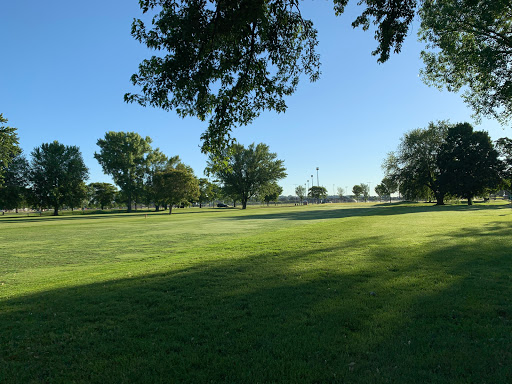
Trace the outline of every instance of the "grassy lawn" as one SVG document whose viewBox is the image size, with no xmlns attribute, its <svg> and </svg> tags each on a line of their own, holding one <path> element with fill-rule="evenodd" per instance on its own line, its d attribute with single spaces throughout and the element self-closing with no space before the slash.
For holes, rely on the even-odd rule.
<svg viewBox="0 0 512 384">
<path fill-rule="evenodd" d="M 358 204 L 240 209 L 178 209 L 172 216 L 162 213 L 83 215 L 57 217 L 0 216 L 0 383 L 332 383 L 512 383 L 512 210 L 509 205 L 499 203 L 437 207 L 424 204 L 385 205 Z"/>
</svg>

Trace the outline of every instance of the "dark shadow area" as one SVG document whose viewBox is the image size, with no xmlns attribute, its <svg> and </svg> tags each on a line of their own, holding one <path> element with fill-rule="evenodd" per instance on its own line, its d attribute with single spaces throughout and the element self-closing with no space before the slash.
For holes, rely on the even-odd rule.
<svg viewBox="0 0 512 384">
<path fill-rule="evenodd" d="M 512 381 L 512 352 L 510 348 L 512 324 L 512 260 L 509 249 L 497 244 L 499 239 L 512 237 L 511 227 L 497 223 L 493 228 L 473 229 L 467 234 L 476 241 L 459 247 L 436 245 L 436 239 L 432 239 L 432 250 L 411 246 L 408 259 L 395 259 L 400 250 L 387 245 L 369 251 L 368 244 L 382 242 L 383 235 L 339 243 L 335 246 L 280 252 L 262 249 L 245 254 L 244 258 L 229 258 L 199 264 L 170 272 L 54 290 L 2 301 L 0 309 L 0 383 L 59 382 L 116 383 L 122 382 L 181 383 L 440 383 L 467 382 L 508 383 Z M 346 250 L 360 249 L 364 264 L 343 258 Z"/>
<path fill-rule="evenodd" d="M 410 204 L 402 206 L 394 204 L 379 204 L 379 205 L 357 208 L 341 208 L 325 210 L 292 210 L 288 212 L 273 212 L 257 213 L 253 214 L 249 213 L 242 216 L 225 217 L 226 220 L 258 220 L 273 219 L 296 220 L 315 220 L 344 218 L 358 216 L 384 216 L 431 212 L 441 211 L 445 212 L 450 211 L 485 210 L 496 210 L 507 209 L 512 215 L 512 211 L 508 206 L 502 205 L 475 205 L 471 206 L 459 205 L 429 206 L 410 206 Z"/>
<path fill-rule="evenodd" d="M 223 219 L 230 220 L 257 220 L 273 219 L 296 220 L 313 220 L 332 219 L 359 216 L 376 216 L 395 215 L 441 211 L 489 210 L 502 210 L 512 213 L 509 205 L 498 205 L 476 204 L 471 206 L 463 205 L 426 206 L 420 205 L 416 206 L 409 203 L 399 204 L 401 203 L 384 203 L 371 206 L 358 208 L 341 208 L 331 209 L 309 210 L 291 209 L 296 207 L 291 206 L 289 212 L 275 212 L 265 207 L 253 214 L 249 209 L 246 215 L 226 217 Z M 40 222 L 43 221 L 66 220 L 95 219 L 134 217 L 143 217 L 148 214 L 148 218 L 155 215 L 167 215 L 171 217 L 174 215 L 179 215 L 216 213 L 230 211 L 242 212 L 239 208 L 227 207 L 228 208 L 178 209 L 173 209 L 172 215 L 168 215 L 168 211 L 143 211 L 128 213 L 83 214 L 56 216 L 22 216 L 16 217 L 8 216 L 4 217 L 0 216 L 0 223 Z"/>
</svg>

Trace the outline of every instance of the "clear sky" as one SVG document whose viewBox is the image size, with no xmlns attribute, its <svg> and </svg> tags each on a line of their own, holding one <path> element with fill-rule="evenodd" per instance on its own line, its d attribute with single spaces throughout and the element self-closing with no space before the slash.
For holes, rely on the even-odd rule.
<svg viewBox="0 0 512 384">
<path fill-rule="evenodd" d="M 175 113 L 123 103 L 123 95 L 127 92 L 138 93 L 129 80 L 142 60 L 152 53 L 132 38 L 130 32 L 132 19 L 141 15 L 137 0 L 91 0 L 84 2 L 57 0 L 18 0 L 1 2 L 0 10 L 0 111 L 18 131 L 21 146 L 27 155 L 38 145 L 56 140 L 64 144 L 79 146 L 90 172 L 90 181 L 110 181 L 92 155 L 99 150 L 95 142 L 108 131 L 133 131 L 153 139 L 153 147 L 158 147 L 169 156 L 178 155 L 202 177 L 207 157 L 200 152 L 200 136 L 208 124 L 193 118 L 181 119 Z M 295 185 L 305 185 L 312 174 L 316 185 L 316 167 L 319 167 L 319 182 L 332 194 L 337 186 L 350 189 L 356 184 L 370 182 L 371 192 L 383 177 L 381 164 L 387 153 L 395 149 L 404 133 L 412 129 L 427 126 L 430 121 L 447 119 L 453 122 L 472 121 L 471 112 L 458 95 L 427 87 L 418 76 L 422 63 L 418 57 L 423 45 L 417 42 L 417 22 L 399 55 L 393 55 L 387 63 L 379 65 L 370 53 L 377 46 L 372 33 L 350 28 L 350 24 L 360 11 L 353 0 L 345 15 L 336 18 L 329 0 L 305 0 L 302 4 L 302 16 L 312 19 L 319 32 L 322 76 L 315 84 L 303 79 L 296 94 L 287 99 L 288 109 L 285 114 L 265 113 L 250 126 L 235 129 L 234 135 L 242 145 L 264 142 L 285 161 L 288 177 L 280 182 L 285 195 L 294 194 Z M 494 121 L 485 120 L 475 128 L 488 131 L 493 139 L 511 135 L 510 128 L 504 128 Z"/>
</svg>

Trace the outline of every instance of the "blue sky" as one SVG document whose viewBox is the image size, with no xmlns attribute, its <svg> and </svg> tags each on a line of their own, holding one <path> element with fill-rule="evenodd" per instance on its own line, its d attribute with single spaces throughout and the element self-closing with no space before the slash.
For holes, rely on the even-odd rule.
<svg viewBox="0 0 512 384">
<path fill-rule="evenodd" d="M 121 0 L 76 2 L 59 0 L 50 1 L 18 0 L 2 2 L 0 6 L 0 111 L 18 131 L 22 148 L 27 155 L 38 145 L 55 140 L 65 144 L 79 146 L 90 172 L 90 181 L 110 181 L 92 155 L 98 150 L 95 142 L 108 131 L 134 131 L 153 139 L 153 145 L 169 156 L 178 155 L 202 177 L 207 157 L 200 152 L 200 136 L 208 124 L 193 118 L 181 119 L 175 113 L 123 103 L 123 94 L 139 91 L 128 81 L 142 59 L 152 54 L 130 36 L 131 20 L 141 15 L 137 0 Z M 472 121 L 470 109 L 466 107 L 459 95 L 427 87 L 418 76 L 422 63 L 418 57 L 423 45 L 417 42 L 415 25 L 400 54 L 394 55 L 386 64 L 378 64 L 370 52 L 377 46 L 372 33 L 350 28 L 350 23 L 360 11 L 354 2 L 341 17 L 335 17 L 330 0 L 307 0 L 302 3 L 302 16 L 312 19 L 319 32 L 322 76 L 318 82 L 310 83 L 304 78 L 295 94 L 287 99 L 288 109 L 285 114 L 265 113 L 251 125 L 235 129 L 234 136 L 243 144 L 264 142 L 285 161 L 288 177 L 280 182 L 285 195 L 292 194 L 296 185 L 305 185 L 313 173 L 316 186 L 316 167 L 320 167 L 319 174 L 320 183 L 332 193 L 334 188 L 370 182 L 372 191 L 382 178 L 381 163 L 388 152 L 396 149 L 402 135 L 411 129 L 427 126 L 430 121 L 448 119 L 452 122 Z M 510 128 L 504 128 L 494 121 L 484 120 L 476 129 L 488 131 L 493 139 L 510 135 Z"/>
</svg>

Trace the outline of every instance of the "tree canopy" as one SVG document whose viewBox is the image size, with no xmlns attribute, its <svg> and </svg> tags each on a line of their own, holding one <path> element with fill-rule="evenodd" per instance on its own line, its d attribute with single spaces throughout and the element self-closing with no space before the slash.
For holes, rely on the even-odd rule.
<svg viewBox="0 0 512 384">
<path fill-rule="evenodd" d="M 360 185 L 354 185 L 352 189 L 352 193 L 353 193 L 356 200 L 362 195 L 364 191 L 362 186 Z"/>
<path fill-rule="evenodd" d="M 468 200 L 468 205 L 472 205 L 472 198 L 482 194 L 486 189 L 496 187 L 500 181 L 500 176 L 503 169 L 503 164 L 498 158 L 498 153 L 494 147 L 487 133 L 483 131 L 473 131 L 473 127 L 467 123 L 460 123 L 449 129 L 446 139 L 441 148 L 437 161 L 440 172 L 439 181 L 448 193 Z"/>
<path fill-rule="evenodd" d="M 440 171 L 437 162 L 439 153 L 447 135 L 448 129 L 451 125 L 444 121 L 440 121 L 436 123 L 431 122 L 426 129 L 418 128 L 406 133 L 402 138 L 397 151 L 390 154 L 383 164 L 387 177 L 398 183 L 401 193 L 406 196 L 411 196 L 422 194 L 426 187 L 434 194 L 439 205 L 444 204 L 444 198 L 446 194 L 446 190 L 439 180 Z"/>
<path fill-rule="evenodd" d="M 0 186 L 0 209 L 17 209 L 21 207 L 22 202 L 26 200 L 27 196 L 28 178 L 29 164 L 23 154 L 19 153 L 10 162 L 4 174 L 4 184 Z"/>
<path fill-rule="evenodd" d="M 140 94 L 125 94 L 125 101 L 176 111 L 181 117 L 194 116 L 210 122 L 202 136 L 204 152 L 220 151 L 232 142 L 231 131 L 234 127 L 250 124 L 263 110 L 286 111 L 285 97 L 294 93 L 303 74 L 313 82 L 319 78 L 320 59 L 317 50 L 317 31 L 310 20 L 302 15 L 300 0 L 179 0 L 170 2 L 166 0 L 139 0 L 141 11 L 149 17 L 134 20 L 131 33 L 135 39 L 158 53 L 140 63 L 138 72 L 132 76 L 131 81 L 142 90 Z M 457 91 L 464 85 L 470 87 L 465 99 L 479 113 L 509 118 L 512 112 L 510 56 L 512 47 L 510 27 L 512 6 L 508 0 L 361 0 L 362 13 L 353 21 L 352 26 L 367 30 L 374 27 L 378 47 L 372 52 L 380 63 L 386 62 L 392 52 L 399 53 L 416 15 L 421 19 L 421 36 L 431 50 L 422 53 L 426 66 L 423 76 L 426 83 L 447 87 L 451 91 Z M 344 12 L 349 0 L 333 0 L 334 11 L 338 16 Z"/>
<path fill-rule="evenodd" d="M 100 206 L 101 210 L 104 210 L 106 206 L 111 206 L 115 199 L 117 192 L 117 188 L 113 185 L 109 183 L 95 182 L 88 185 L 91 192 L 91 202 L 96 205 Z"/>
<path fill-rule="evenodd" d="M 327 197 L 327 190 L 325 187 L 319 186 L 313 186 L 309 189 L 308 193 L 308 197 L 309 195 L 310 197 L 318 200 L 323 198 Z"/>
<path fill-rule="evenodd" d="M 111 175 L 115 183 L 121 190 L 126 199 L 128 211 L 131 212 L 133 199 L 143 194 L 144 178 L 150 163 L 152 150 L 151 145 L 152 140 L 149 136 L 144 138 L 134 132 L 113 132 L 111 131 L 106 133 L 104 138 L 97 141 L 97 144 L 100 148 L 100 152 L 93 154 L 102 167 L 104 173 Z"/>
<path fill-rule="evenodd" d="M 276 154 L 269 151 L 269 147 L 265 144 L 261 143 L 257 145 L 253 143 L 246 148 L 240 144 L 236 144 L 231 148 L 229 157 L 227 159 L 227 164 L 219 163 L 215 156 L 210 156 L 207 169 L 222 183 L 223 192 L 226 196 L 236 197 L 242 202 L 242 209 L 246 208 L 248 199 L 262 192 L 263 188 L 269 184 L 286 177 L 286 174 L 283 161 L 278 159 Z"/>
<path fill-rule="evenodd" d="M 306 189 L 304 186 L 300 185 L 295 188 L 295 193 L 299 199 L 302 204 L 302 202 L 306 194 Z"/>
<path fill-rule="evenodd" d="M 172 209 L 173 205 L 177 205 L 198 199 L 200 194 L 198 181 L 193 172 L 192 168 L 180 162 L 176 164 L 167 166 L 165 170 L 157 172 L 154 177 L 154 184 L 156 192 L 156 199 L 163 202 L 169 206 L 169 214 L 172 214 Z"/>
<path fill-rule="evenodd" d="M 3 176 L 7 169 L 11 160 L 17 155 L 22 152 L 19 147 L 18 137 L 16 132 L 16 128 L 10 127 L 4 124 L 8 123 L 8 119 L 4 118 L 0 112 L 0 186 L 3 181 Z"/>
<path fill-rule="evenodd" d="M 267 207 L 271 201 L 276 202 L 283 191 L 283 188 L 280 186 L 275 182 L 271 182 L 266 185 L 261 189 L 260 196 L 263 201 L 267 203 Z"/>
<path fill-rule="evenodd" d="M 420 38 L 427 43 L 427 49 L 421 53 L 425 66 L 422 75 L 425 83 L 441 88 L 445 87 L 449 91 L 458 92 L 463 89 L 463 99 L 473 110 L 476 116 L 484 116 L 495 118 L 503 124 L 512 119 L 512 36 L 512 2 L 508 0 L 438 0 L 434 1 L 423 1 L 420 13 L 421 21 Z"/>
<path fill-rule="evenodd" d="M 29 179 L 31 183 L 31 192 L 37 206 L 42 207 L 52 207 L 54 210 L 54 215 L 58 215 L 58 211 L 62 205 L 73 201 L 74 196 L 82 190 L 81 187 L 88 176 L 88 170 L 84 162 L 79 148 L 75 146 L 66 146 L 56 141 L 49 143 L 45 143 L 33 150 L 29 174 Z"/>
</svg>

